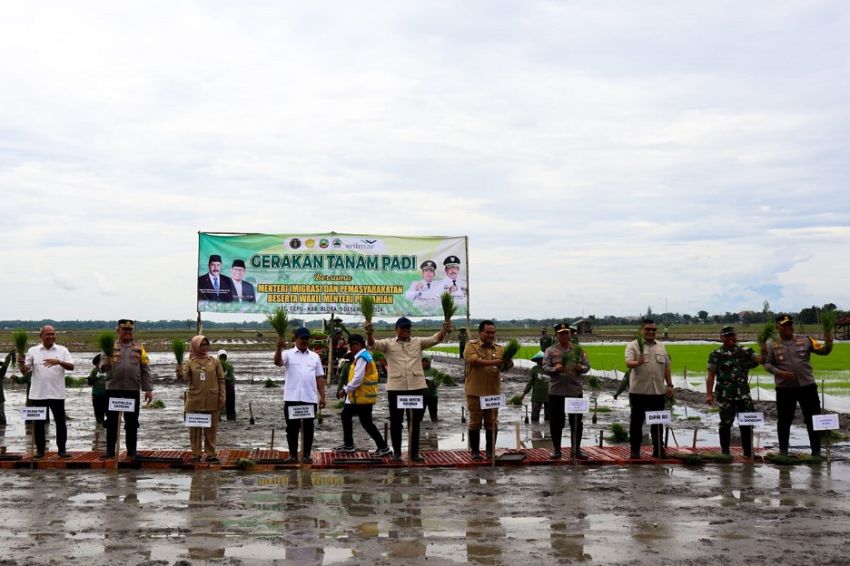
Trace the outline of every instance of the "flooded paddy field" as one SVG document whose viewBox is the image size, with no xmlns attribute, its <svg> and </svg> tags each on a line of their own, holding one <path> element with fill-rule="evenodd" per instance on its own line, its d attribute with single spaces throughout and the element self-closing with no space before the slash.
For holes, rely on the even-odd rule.
<svg viewBox="0 0 850 566">
<path fill-rule="evenodd" d="M 273 473 L 231 472 L 3 470 L 0 474 L 0 564 L 258 564 L 275 562 L 283 564 L 561 564 L 574 562 L 616 564 L 703 564 L 709 560 L 752 564 L 844 564 L 850 536 L 850 468 L 843 459 L 850 451 L 845 442 L 832 447 L 837 460 L 831 466 L 711 465 L 688 467 L 682 465 L 517 467 L 446 469 L 287 470 Z M 269 447 L 273 428 L 276 448 L 285 448 L 281 389 L 262 385 L 268 376 L 282 384 L 282 373 L 272 365 L 270 353 L 241 352 L 231 355 L 237 374 L 238 421 L 220 424 L 219 447 Z M 154 354 L 155 397 L 165 400 L 166 409 L 142 409 L 139 449 L 187 449 L 189 437 L 182 423 L 182 385 L 174 383 L 170 355 Z M 466 442 L 461 416 L 463 389 L 461 385 L 440 389 L 440 420 L 432 423 L 426 415 L 422 428 L 423 450 L 463 448 Z M 717 414 L 709 411 L 696 392 L 680 392 L 673 428 L 677 443 L 690 446 L 696 429 L 698 446 L 716 446 Z M 507 407 L 500 415 L 499 447 L 514 448 L 518 424 L 520 440 L 527 447 L 549 447 L 547 422 L 524 424 L 525 407 Z M 88 389 L 68 391 L 69 450 L 90 450 L 95 432 Z M 594 442 L 613 422 L 628 423 L 628 400 L 612 398 L 613 379 L 598 394 L 597 425 L 585 416 L 585 445 Z M 23 390 L 6 391 L 10 424 L 0 442 L 11 452 L 23 452 L 29 443 L 15 411 L 23 402 Z M 327 408 L 317 429 L 315 449 L 327 450 L 342 442 L 337 409 Z M 776 442 L 770 403 L 763 406 L 769 422 L 757 432 L 762 448 Z M 526 377 L 519 371 L 507 375 L 503 389 L 508 397 L 522 392 Z M 455 360 L 436 358 L 435 367 L 460 378 L 462 370 Z M 805 452 L 806 431 L 795 425 L 791 447 Z M 374 412 L 380 429 L 388 416 L 383 395 Z M 356 423 L 355 440 L 359 448 L 374 448 Z M 256 424 L 249 425 L 248 401 L 253 407 Z M 56 450 L 51 434 L 48 450 Z"/>
</svg>

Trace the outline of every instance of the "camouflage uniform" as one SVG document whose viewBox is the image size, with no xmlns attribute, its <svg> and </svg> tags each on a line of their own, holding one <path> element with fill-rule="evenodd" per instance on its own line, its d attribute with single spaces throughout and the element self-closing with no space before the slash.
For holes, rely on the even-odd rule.
<svg viewBox="0 0 850 566">
<path fill-rule="evenodd" d="M 721 347 L 710 353 L 708 360 L 708 370 L 714 372 L 716 376 L 714 395 L 720 410 L 720 427 L 719 431 L 721 448 L 724 453 L 728 453 L 731 442 L 731 429 L 737 412 L 751 412 L 755 409 L 750 394 L 748 371 L 759 366 L 758 357 L 752 349 L 736 345 L 730 350 L 725 347 Z M 744 454 L 750 454 L 752 445 L 752 427 L 748 426 L 740 427 Z"/>
</svg>

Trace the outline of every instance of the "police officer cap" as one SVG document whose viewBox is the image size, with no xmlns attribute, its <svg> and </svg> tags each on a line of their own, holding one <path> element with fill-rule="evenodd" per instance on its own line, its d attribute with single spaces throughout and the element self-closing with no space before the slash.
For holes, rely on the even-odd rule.
<svg viewBox="0 0 850 566">
<path fill-rule="evenodd" d="M 411 327 L 412 326 L 412 322 L 409 318 L 405 317 L 402 317 L 397 320 L 395 324 L 395 328 L 407 327 Z"/>
<path fill-rule="evenodd" d="M 533 361 L 534 361 L 545 358 L 544 357 L 544 353 L 542 351 L 538 351 L 537 353 L 533 355 L 530 359 Z"/>
<path fill-rule="evenodd" d="M 721 336 L 735 336 L 736 334 L 734 327 L 730 326 L 724 326 L 721 330 L 720 332 Z"/>
<path fill-rule="evenodd" d="M 309 329 L 305 327 L 299 327 L 295 332 L 295 337 L 298 338 L 309 338 L 311 334 Z"/>
<path fill-rule="evenodd" d="M 457 256 L 451 255 L 446 258 L 443 262 L 444 267 L 459 267 L 461 262 Z"/>
<path fill-rule="evenodd" d="M 777 324 L 781 325 L 788 324 L 793 324 L 793 320 L 791 316 L 786 314 L 782 316 L 777 320 Z"/>
<path fill-rule="evenodd" d="M 564 323 L 558 323 L 554 325 L 554 329 L 555 333 L 559 333 L 565 331 L 571 331 L 570 327 L 568 324 Z"/>
<path fill-rule="evenodd" d="M 232 264 L 232 267 L 237 267 L 245 269 L 245 265 L 244 260 L 240 259 L 235 259 Z"/>
<path fill-rule="evenodd" d="M 429 270 L 436 271 L 437 267 L 437 265 L 434 261 L 430 260 L 426 260 L 421 264 L 420 269 L 424 271 L 425 270 Z"/>
<path fill-rule="evenodd" d="M 221 256 L 217 254 L 209 255 L 209 259 L 208 263 L 219 262 L 220 264 L 222 260 Z"/>
</svg>

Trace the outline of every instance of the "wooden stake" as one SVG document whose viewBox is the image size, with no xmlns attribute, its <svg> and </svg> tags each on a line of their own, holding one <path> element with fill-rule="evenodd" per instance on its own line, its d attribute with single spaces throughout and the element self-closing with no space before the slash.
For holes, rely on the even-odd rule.
<svg viewBox="0 0 850 566">
<path fill-rule="evenodd" d="M 406 410 L 407 415 L 408 423 L 407 421 L 408 429 L 408 466 L 412 465 L 412 412 L 411 408 Z"/>
<path fill-rule="evenodd" d="M 34 441 L 34 422 L 31 428 L 30 441 L 30 460 L 31 462 L 30 469 L 33 470 L 35 466 L 34 465 L 35 463 L 34 458 L 35 454 Z M 32 420 L 28 422 L 33 422 Z"/>
<path fill-rule="evenodd" d="M 697 445 L 697 441 L 698 429 L 695 428 L 694 430 L 693 437 L 692 449 L 696 449 Z"/>
<path fill-rule="evenodd" d="M 118 416 L 117 431 L 115 449 L 115 465 L 114 467 L 117 471 L 120 457 L 121 430 L 121 428 L 123 417 L 123 411 L 119 411 Z"/>
<path fill-rule="evenodd" d="M 603 431 L 601 430 L 599 430 L 599 438 L 598 445 L 601 449 L 603 447 L 604 435 Z"/>
<path fill-rule="evenodd" d="M 516 422 L 515 425 L 516 449 L 520 449 L 522 445 L 520 433 L 520 423 Z"/>
<path fill-rule="evenodd" d="M 270 450 L 270 451 L 274 451 L 274 444 L 275 430 L 273 427 L 271 430 Z M 303 432 L 303 428 L 302 426 L 302 430 Z"/>
<path fill-rule="evenodd" d="M 303 419 L 301 419 L 300 438 L 300 451 L 297 451 L 300 453 L 299 464 L 299 468 L 303 468 L 305 464 L 304 461 L 305 454 L 304 449 L 304 424 Z"/>
<path fill-rule="evenodd" d="M 496 432 L 497 428 L 496 415 L 496 409 L 490 409 L 491 413 L 491 427 L 490 431 L 491 439 L 492 452 L 491 457 L 491 465 L 495 468 L 496 462 Z"/>
</svg>

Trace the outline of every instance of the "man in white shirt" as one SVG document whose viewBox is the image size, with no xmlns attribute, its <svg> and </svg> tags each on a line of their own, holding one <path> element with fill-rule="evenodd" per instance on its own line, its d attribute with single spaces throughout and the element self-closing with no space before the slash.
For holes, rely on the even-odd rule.
<svg viewBox="0 0 850 566">
<path fill-rule="evenodd" d="M 243 259 L 237 259 L 233 261 L 231 269 L 231 282 L 233 289 L 233 302 L 255 302 L 255 290 L 253 284 L 243 280 L 246 272 L 246 267 Z"/>
<path fill-rule="evenodd" d="M 34 458 L 44 458 L 46 445 L 45 426 L 49 421 L 49 411 L 52 411 L 55 420 L 57 445 L 60 458 L 66 459 L 72 457 L 66 450 L 67 431 L 64 406 L 65 394 L 65 371 L 74 369 L 73 361 L 69 352 L 65 347 L 55 344 L 56 335 L 54 327 L 45 324 L 40 331 L 41 344 L 30 348 L 19 360 L 22 373 L 32 372 L 29 398 L 33 406 L 48 407 L 48 420 L 35 420 L 34 430 L 37 453 Z"/>
<path fill-rule="evenodd" d="M 312 465 L 311 453 L 314 430 L 314 418 L 296 419 L 289 419 L 289 407 L 301 405 L 313 405 L 315 414 L 316 407 L 325 408 L 324 373 L 320 357 L 308 348 L 309 344 L 310 331 L 302 326 L 295 331 L 295 347 L 283 351 L 284 341 L 281 337 L 277 339 L 274 361 L 275 365 L 286 368 L 286 376 L 284 388 L 284 409 L 287 428 L 287 440 L 289 451 L 288 463 L 297 463 L 298 439 L 302 423 L 304 428 L 303 463 Z"/>
</svg>

